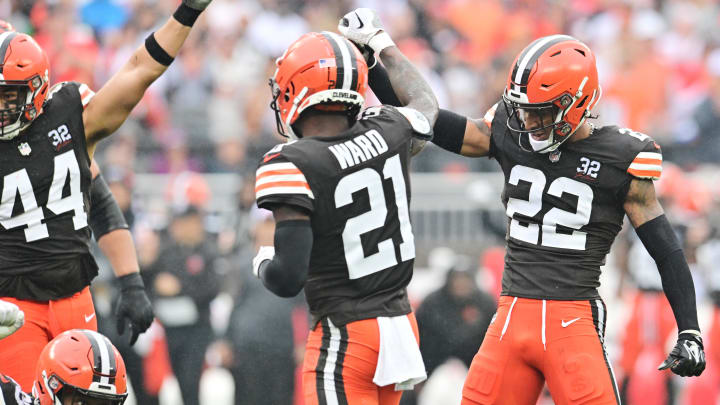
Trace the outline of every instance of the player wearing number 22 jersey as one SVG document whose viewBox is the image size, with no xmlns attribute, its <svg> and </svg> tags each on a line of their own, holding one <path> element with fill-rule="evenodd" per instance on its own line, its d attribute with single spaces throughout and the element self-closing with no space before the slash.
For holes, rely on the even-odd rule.
<svg viewBox="0 0 720 405">
<path fill-rule="evenodd" d="M 677 344 L 662 366 L 682 376 L 700 375 L 706 365 L 698 326 L 693 282 L 682 250 L 654 194 L 653 181 L 661 176 L 662 151 L 648 135 L 613 126 L 595 127 L 587 121 L 601 94 L 594 57 L 587 45 L 565 34 L 539 38 L 521 51 L 512 67 L 502 100 L 489 110 L 483 119 L 473 120 L 442 109 L 434 128 L 434 142 L 445 149 L 468 156 L 489 156 L 498 162 L 506 179 L 501 197 L 508 217 L 504 274 L 498 310 L 473 361 L 463 389 L 463 405 L 490 404 L 534 405 L 545 382 L 556 404 L 619 404 L 618 388 L 603 345 L 607 310 L 598 293 L 600 270 L 627 213 L 642 242 L 658 264 L 664 291 L 672 305 L 679 331 Z M 370 82 L 377 95 L 387 93 L 387 88 L 378 89 Z"/>
<path fill-rule="evenodd" d="M 414 142 L 418 138 L 428 139 L 431 135 L 430 118 L 438 111 L 431 91 L 394 46 L 381 56 L 397 69 L 407 69 L 408 75 L 416 79 L 407 107 L 384 106 L 367 108 L 359 114 L 367 81 L 367 67 L 359 51 L 347 40 L 332 32 L 306 34 L 290 46 L 278 63 L 278 69 L 271 81 L 281 132 L 293 139 L 265 153 L 257 171 L 255 188 L 258 206 L 273 211 L 276 221 L 274 247 L 262 247 L 253 262 L 253 271 L 270 290 L 281 296 L 293 296 L 303 288 L 314 320 L 313 328 L 308 339 L 303 372 L 303 389 L 306 404 L 397 405 L 403 390 L 426 378 L 417 340 L 417 327 L 405 288 L 412 277 L 415 249 L 409 215 L 410 187 L 408 168 Z"/>
</svg>

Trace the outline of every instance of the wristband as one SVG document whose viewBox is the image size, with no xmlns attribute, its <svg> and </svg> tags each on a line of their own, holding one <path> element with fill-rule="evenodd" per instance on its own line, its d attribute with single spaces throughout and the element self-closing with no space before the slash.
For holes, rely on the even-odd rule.
<svg viewBox="0 0 720 405">
<path fill-rule="evenodd" d="M 134 272 L 129 274 L 118 277 L 117 280 L 120 285 L 121 292 L 132 289 L 145 289 L 144 283 L 141 276 L 139 272 Z"/>
<path fill-rule="evenodd" d="M 434 128 L 434 136 L 433 143 L 442 148 L 453 153 L 460 154 L 464 140 L 467 118 L 448 110 L 440 109 Z"/>
<path fill-rule="evenodd" d="M 688 330 L 684 330 L 678 333 L 678 335 L 684 334 L 688 334 L 693 335 L 699 337 L 701 337 L 701 333 L 697 330 L 687 329 Z"/>
<path fill-rule="evenodd" d="M 396 45 L 390 36 L 390 35 L 383 31 L 382 31 L 371 38 L 368 42 L 368 46 L 373 50 L 378 53 L 387 48 Z"/>
<path fill-rule="evenodd" d="M 173 62 L 174 58 L 169 55 L 159 44 L 156 40 L 153 32 L 146 38 L 145 43 L 145 47 L 148 52 L 153 59 L 160 64 L 165 66 L 169 66 Z"/>
<path fill-rule="evenodd" d="M 173 18 L 183 25 L 190 27 L 195 23 L 202 11 L 194 9 L 182 3 L 178 8 L 173 15 Z"/>
</svg>

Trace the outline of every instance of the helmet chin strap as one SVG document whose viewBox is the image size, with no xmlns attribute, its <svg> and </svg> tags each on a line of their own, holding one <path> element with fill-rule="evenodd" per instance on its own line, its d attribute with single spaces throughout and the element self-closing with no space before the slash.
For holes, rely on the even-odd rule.
<svg viewBox="0 0 720 405">
<path fill-rule="evenodd" d="M 296 111 L 299 105 L 308 91 L 308 87 L 304 87 L 300 92 L 294 99 L 293 104 L 285 122 L 285 126 L 289 136 L 290 140 L 296 140 L 300 139 L 294 131 L 292 127 L 290 122 Z"/>
</svg>

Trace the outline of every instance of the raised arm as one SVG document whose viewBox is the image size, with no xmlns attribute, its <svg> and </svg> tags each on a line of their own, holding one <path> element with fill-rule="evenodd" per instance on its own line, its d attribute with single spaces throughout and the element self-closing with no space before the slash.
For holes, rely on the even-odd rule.
<svg viewBox="0 0 720 405">
<path fill-rule="evenodd" d="M 185 41 L 195 21 L 212 0 L 184 0 L 172 17 L 157 31 L 148 36 L 144 44 L 138 48 L 122 68 L 112 76 L 108 82 L 101 88 L 88 104 L 83 113 L 83 120 L 89 153 L 92 158 L 97 141 L 111 134 L 121 126 L 135 106 L 142 98 L 146 90 L 167 68 Z"/>
<path fill-rule="evenodd" d="M 675 373 L 681 376 L 699 376 L 705 368 L 705 358 L 697 315 L 694 286 L 689 267 L 679 242 L 656 197 L 653 182 L 649 180 L 632 179 L 624 204 L 624 208 L 641 241 L 657 265 L 661 278 L 664 292 L 672 308 L 678 328 L 678 342 L 666 360 L 660 365 L 659 370 L 669 368 Z"/>
<path fill-rule="evenodd" d="M 368 47 L 378 55 L 387 68 L 389 80 L 401 105 L 416 110 L 426 117 L 431 125 L 435 123 L 438 113 L 438 104 L 435 96 L 429 85 L 418 71 L 401 52 L 384 29 L 375 11 L 365 8 L 359 8 L 345 15 L 340 21 L 338 29 L 343 35 L 360 47 Z"/>
<path fill-rule="evenodd" d="M 494 106 L 486 116 L 480 119 L 469 118 L 441 108 L 433 129 L 434 135 L 432 142 L 444 149 L 454 153 L 469 157 L 488 156 L 490 148 L 490 126 L 494 112 Z M 369 85 L 381 103 L 396 106 L 402 106 L 403 102 L 399 99 L 399 93 L 396 89 L 402 85 L 396 85 L 397 78 L 391 80 L 387 57 L 381 56 L 384 66 L 376 61 L 372 52 L 365 52 L 368 56 L 369 76 Z"/>
</svg>

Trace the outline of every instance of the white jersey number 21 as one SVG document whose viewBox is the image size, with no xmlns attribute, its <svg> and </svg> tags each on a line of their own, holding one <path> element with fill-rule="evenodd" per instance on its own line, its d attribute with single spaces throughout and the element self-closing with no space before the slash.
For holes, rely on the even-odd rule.
<svg viewBox="0 0 720 405">
<path fill-rule="evenodd" d="M 389 238 L 378 243 L 378 251 L 366 257 L 364 251 L 361 240 L 361 234 L 383 227 L 387 216 L 387 203 L 383 188 L 383 179 L 390 179 L 393 185 L 402 239 L 400 246 L 400 261 L 404 262 L 415 257 L 414 237 L 411 228 L 406 189 L 399 155 L 394 155 L 386 160 L 383 170 L 383 177 L 375 170 L 371 168 L 365 168 L 344 177 L 339 181 L 335 191 L 335 204 L 338 209 L 353 203 L 353 193 L 367 188 L 370 204 L 370 211 L 349 219 L 346 223 L 342 236 L 346 260 L 350 279 L 357 279 L 393 266 L 398 263 L 392 239 Z"/>
</svg>

